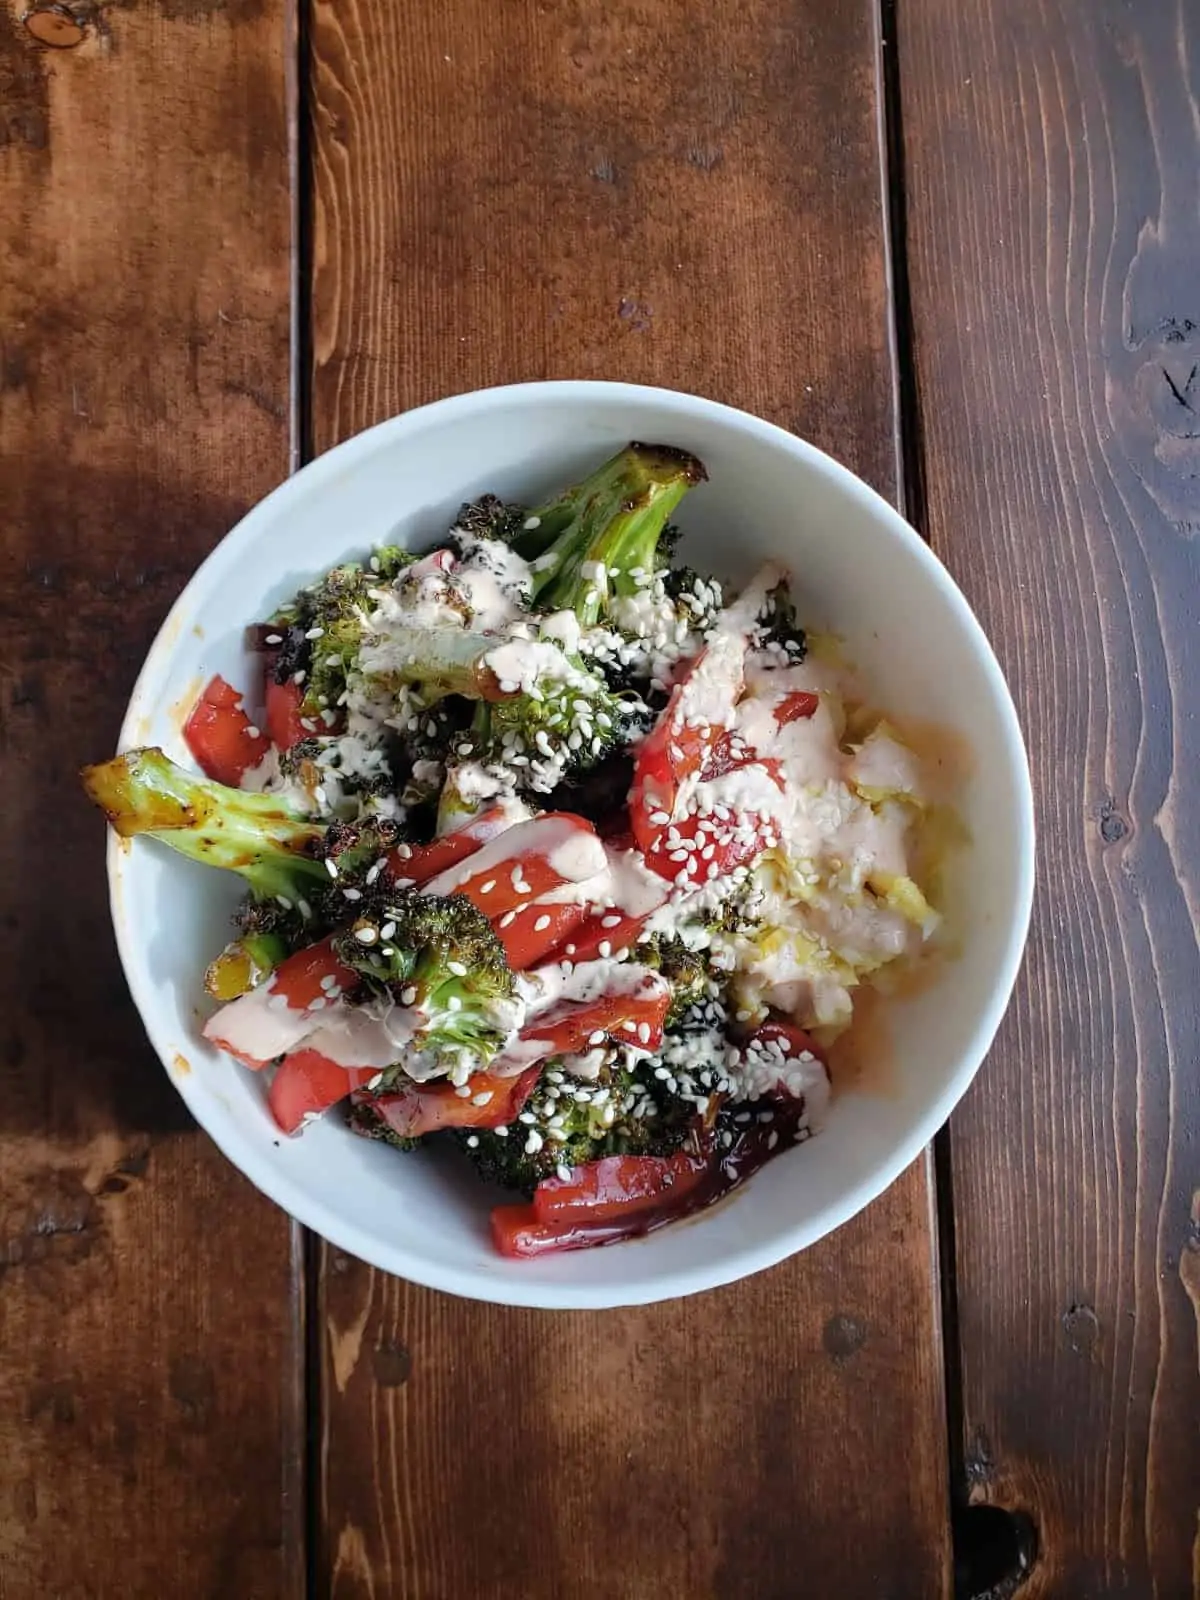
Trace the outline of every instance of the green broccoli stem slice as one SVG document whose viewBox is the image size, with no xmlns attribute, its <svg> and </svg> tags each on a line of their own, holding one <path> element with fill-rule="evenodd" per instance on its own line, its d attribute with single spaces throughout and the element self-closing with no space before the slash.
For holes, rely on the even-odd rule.
<svg viewBox="0 0 1200 1600">
<path fill-rule="evenodd" d="M 451 694 L 493 702 L 504 697 L 497 676 L 485 659 L 499 644 L 497 637 L 447 628 L 428 628 L 417 625 L 390 628 L 385 646 L 368 644 L 363 649 L 359 663 L 365 677 L 374 682 L 393 688 L 401 684 L 419 684 L 430 703 Z"/>
<path fill-rule="evenodd" d="M 671 515 L 689 489 L 707 477 L 702 463 L 687 452 L 666 446 L 634 443 L 625 448 L 544 512 L 533 514 L 539 520 L 528 543 L 519 538 L 515 548 L 534 563 L 533 600 L 543 610 L 573 610 L 586 627 L 600 619 L 606 594 L 631 595 L 639 589 L 639 580 L 654 570 L 659 543 Z"/>
<path fill-rule="evenodd" d="M 103 810 L 112 828 L 124 838 L 147 834 L 194 861 L 239 873 L 259 896 L 303 897 L 306 885 L 327 884 L 326 868 L 309 854 L 324 837 L 324 828 L 306 821 L 278 796 L 236 790 L 190 773 L 167 758 L 160 748 L 133 749 L 108 761 L 82 768 L 81 778 L 88 797 Z"/>
</svg>

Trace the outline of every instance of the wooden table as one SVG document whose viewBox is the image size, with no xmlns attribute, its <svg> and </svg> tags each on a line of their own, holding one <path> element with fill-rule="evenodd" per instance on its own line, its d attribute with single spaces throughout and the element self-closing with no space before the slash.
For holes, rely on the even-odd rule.
<svg viewBox="0 0 1200 1600">
<path fill-rule="evenodd" d="M 1200 679 L 1200 10 L 1193 0 L 186 0 L 6 0 L 0 7 L 1 737 L 5 762 L 0 985 L 0 1596 L 405 1597 L 412 1600 L 930 1600 L 950 1593 L 1162 1600 L 1200 1594 L 1200 953 L 1200 769 L 1195 756 Z M 696 390 L 760 413 L 819 443 L 907 509 L 971 598 L 1007 668 L 1029 736 L 1042 828 L 1039 902 L 1024 980 L 994 1051 L 940 1143 L 859 1219 L 801 1257 L 735 1288 L 646 1310 L 558 1316 L 473 1306 L 384 1277 L 295 1229 L 197 1133 L 144 1040 L 117 967 L 105 904 L 101 827 L 79 796 L 74 769 L 111 746 L 137 666 L 165 610 L 197 562 L 250 504 L 304 459 L 380 418 L 443 394 L 501 381 L 564 376 L 619 378 Z"/>
</svg>

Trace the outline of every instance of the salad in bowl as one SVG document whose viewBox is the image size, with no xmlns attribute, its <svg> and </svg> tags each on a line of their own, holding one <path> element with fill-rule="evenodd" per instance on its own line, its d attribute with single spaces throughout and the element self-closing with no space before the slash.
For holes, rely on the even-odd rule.
<svg viewBox="0 0 1200 1600">
<path fill-rule="evenodd" d="M 199 774 L 144 746 L 84 770 L 84 786 L 121 837 L 141 835 L 246 881 L 232 939 L 207 966 L 205 1039 L 267 1082 L 266 1101 L 281 1134 L 299 1138 L 314 1118 L 341 1117 L 356 1134 L 406 1150 L 448 1144 L 508 1196 L 491 1210 L 493 1244 L 502 1255 L 525 1258 L 643 1235 L 707 1206 L 819 1130 L 831 1098 L 830 1048 L 854 1024 L 856 996 L 924 958 L 939 930 L 935 868 L 939 809 L 919 750 L 864 695 L 836 640 L 805 632 L 783 567 L 769 563 L 737 590 L 678 561 L 673 513 L 707 472 L 685 449 L 633 443 L 540 505 L 477 497 L 422 551 L 383 544 L 316 577 L 248 634 L 254 681 L 212 677 L 188 713 L 183 736 Z"/>
</svg>

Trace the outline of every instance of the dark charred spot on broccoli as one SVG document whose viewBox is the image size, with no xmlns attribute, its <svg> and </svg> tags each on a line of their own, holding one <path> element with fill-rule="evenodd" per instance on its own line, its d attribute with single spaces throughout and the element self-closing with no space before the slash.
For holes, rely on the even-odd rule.
<svg viewBox="0 0 1200 1600">
<path fill-rule="evenodd" d="M 455 533 L 467 535 L 474 539 L 495 539 L 510 545 L 521 532 L 529 512 L 524 507 L 503 501 L 493 494 L 485 494 L 476 500 L 462 504 L 447 545 L 461 554 L 461 546 L 454 538 Z"/>
<path fill-rule="evenodd" d="M 282 633 L 282 643 L 275 649 L 271 664 L 271 673 L 275 683 L 282 686 L 288 682 L 298 670 L 302 670 L 307 665 L 311 652 L 305 636 L 305 629 L 301 624 L 280 625 L 276 631 Z"/>
<path fill-rule="evenodd" d="M 309 736 L 298 741 L 280 755 L 278 759 L 280 773 L 287 778 L 301 778 L 304 773 L 305 764 L 316 761 L 322 750 L 320 740 L 315 736 Z"/>
<path fill-rule="evenodd" d="M 773 644 L 782 647 L 793 664 L 800 664 L 807 656 L 807 641 L 805 632 L 798 622 L 796 610 L 788 584 L 784 580 L 769 593 L 767 609 L 761 621 L 759 632 L 760 642 L 765 646 Z"/>
<path fill-rule="evenodd" d="M 634 758 L 620 749 L 601 758 L 591 769 L 568 771 L 563 780 L 545 799 L 547 810 L 566 810 L 583 816 L 601 831 L 625 828 L 625 804 L 633 780 Z"/>
<path fill-rule="evenodd" d="M 348 1124 L 355 1133 L 390 1145 L 395 1149 L 408 1151 L 418 1148 L 422 1142 L 420 1138 L 406 1137 L 395 1132 L 389 1125 L 384 1117 L 366 1096 L 355 1096 L 347 1103 L 346 1114 Z"/>
</svg>

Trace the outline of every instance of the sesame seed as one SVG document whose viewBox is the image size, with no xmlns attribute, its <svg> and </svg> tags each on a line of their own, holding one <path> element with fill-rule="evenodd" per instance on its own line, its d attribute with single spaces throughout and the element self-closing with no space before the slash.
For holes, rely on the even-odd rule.
<svg viewBox="0 0 1200 1600">
<path fill-rule="evenodd" d="M 456 1087 L 454 1091 L 455 1095 L 460 1098 L 466 1099 L 471 1097 L 472 1092 L 469 1084 L 464 1084 Z"/>
<path fill-rule="evenodd" d="M 492 1132 L 498 1137 L 504 1138 L 508 1136 L 509 1130 L 508 1125 L 502 1125 L 493 1129 Z"/>
<path fill-rule="evenodd" d="M 307 630 L 304 636 L 306 640 L 312 641 L 323 637 L 325 632 L 324 628 L 318 625 Z"/>
<path fill-rule="evenodd" d="M 651 1035 L 651 1030 L 649 1024 L 645 1021 L 638 1023 L 637 1034 L 640 1043 L 644 1045 L 649 1043 Z"/>
<path fill-rule="evenodd" d="M 471 1103 L 476 1106 L 482 1107 L 488 1105 L 494 1097 L 494 1091 L 488 1090 L 471 1096 Z"/>
<path fill-rule="evenodd" d="M 276 898 L 278 903 L 283 909 L 288 910 L 292 909 L 293 903 L 289 898 L 283 895 L 277 895 Z"/>
<path fill-rule="evenodd" d="M 313 917 L 312 909 L 309 903 L 306 899 L 301 898 L 297 902 L 297 908 L 304 919 L 309 920 Z"/>
<path fill-rule="evenodd" d="M 531 1112 L 520 1112 L 517 1120 L 524 1124 L 529 1125 L 533 1124 L 536 1120 L 534 1116 Z"/>
<path fill-rule="evenodd" d="M 325 863 L 326 870 L 331 878 L 336 879 L 338 876 L 338 867 L 335 860 L 331 858 L 326 858 Z"/>
<path fill-rule="evenodd" d="M 396 923 L 392 919 L 383 924 L 380 930 L 380 936 L 385 940 L 393 937 L 396 931 Z"/>
<path fill-rule="evenodd" d="M 588 1035 L 588 1045 L 593 1046 L 603 1044 L 606 1037 L 604 1030 L 597 1030 Z"/>
<path fill-rule="evenodd" d="M 531 1129 L 526 1140 L 524 1147 L 525 1153 L 530 1154 L 534 1154 L 541 1150 L 544 1142 L 542 1137 L 536 1130 Z"/>
<path fill-rule="evenodd" d="M 407 1005 L 413 1004 L 417 997 L 417 987 L 409 985 L 402 990 L 400 998 L 402 1004 Z"/>
<path fill-rule="evenodd" d="M 360 942 L 368 945 L 374 943 L 378 937 L 377 930 L 373 927 L 367 926 L 355 930 L 355 938 Z"/>
<path fill-rule="evenodd" d="M 344 899 L 353 902 L 362 899 L 361 891 L 355 888 L 347 888 L 342 890 Z"/>
<path fill-rule="evenodd" d="M 277 645 L 282 643 L 282 636 L 276 632 L 266 635 L 264 642 L 269 645 Z"/>
<path fill-rule="evenodd" d="M 511 910 L 502 915 L 499 921 L 500 928 L 507 928 L 512 924 L 516 916 L 516 912 Z"/>
<path fill-rule="evenodd" d="M 295 672 L 292 676 L 292 680 L 295 684 L 299 685 L 303 684 L 306 678 L 306 674 L 305 670 L 301 669 Z"/>
<path fill-rule="evenodd" d="M 551 925 L 551 919 L 549 915 L 542 915 L 535 920 L 534 927 L 534 931 L 539 932 L 545 931 Z"/>
<path fill-rule="evenodd" d="M 606 940 L 600 942 L 598 946 L 598 954 L 602 959 L 606 959 L 610 957 L 612 953 L 612 946 L 610 942 Z"/>
</svg>

